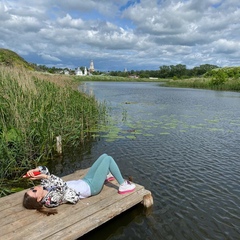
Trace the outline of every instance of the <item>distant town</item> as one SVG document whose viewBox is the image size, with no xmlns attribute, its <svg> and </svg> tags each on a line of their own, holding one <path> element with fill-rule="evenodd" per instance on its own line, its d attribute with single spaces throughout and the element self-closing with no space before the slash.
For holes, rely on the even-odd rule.
<svg viewBox="0 0 240 240">
<path fill-rule="evenodd" d="M 180 79 L 184 79 L 194 77 L 200 77 L 214 69 L 219 69 L 220 67 L 213 65 L 209 64 L 205 64 L 188 69 L 185 65 L 181 64 L 173 65 L 168 66 L 166 65 L 159 66 L 159 70 L 130 70 L 130 71 L 126 68 L 121 71 L 101 71 L 97 70 L 94 66 L 94 62 L 92 59 L 88 68 L 85 66 L 78 67 L 74 69 L 64 68 L 60 68 L 52 67 L 50 68 L 44 65 L 31 64 L 35 70 L 40 71 L 47 72 L 55 74 L 62 74 L 80 76 L 103 75 L 123 77 L 134 78 L 148 78 L 153 79 L 160 78 L 165 79 L 169 78 Z"/>
<path fill-rule="evenodd" d="M 78 67 L 76 68 L 74 73 L 76 74 L 74 75 L 81 76 L 93 75 L 91 74 L 95 71 L 94 66 L 93 60 L 91 60 L 90 65 L 91 66 L 87 69 L 86 65 L 85 67 Z M 69 73 L 71 72 L 67 69 L 64 69 L 62 73 L 66 74 L 67 75 L 71 74 Z"/>
</svg>

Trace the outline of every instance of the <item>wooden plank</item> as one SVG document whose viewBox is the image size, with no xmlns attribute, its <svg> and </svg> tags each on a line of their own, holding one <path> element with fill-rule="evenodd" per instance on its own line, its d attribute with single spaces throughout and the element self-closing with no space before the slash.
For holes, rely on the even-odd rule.
<svg viewBox="0 0 240 240">
<path fill-rule="evenodd" d="M 118 189 L 117 181 L 115 180 L 104 185 L 103 189 L 100 194 L 79 201 L 76 205 L 68 204 L 64 204 L 58 207 L 59 214 L 48 216 L 48 217 L 33 210 L 27 210 L 23 208 L 22 203 L 23 195 L 25 191 L 8 196 L 0 199 L 0 213 L 1 217 L 0 222 L 0 229 L 1 237 L 5 239 L 39 239 L 39 235 L 43 239 L 75 239 L 81 236 L 109 220 L 142 201 L 144 196 L 151 193 L 142 186 L 137 184 L 134 192 L 122 195 L 117 193 Z M 87 169 L 85 170 L 76 172 L 63 178 L 65 180 L 79 179 L 86 173 Z"/>
<path fill-rule="evenodd" d="M 34 216 L 24 216 L 20 222 L 18 218 L 16 221 L 6 225 L 0 231 L 4 237 L 4 233 L 8 233 L 8 239 L 15 239 L 14 237 L 18 231 L 17 235 L 18 239 L 24 239 L 24 235 L 30 237 L 33 239 L 39 239 L 39 235 L 44 238 L 50 235 L 55 232 L 58 232 L 65 228 L 70 226 L 77 222 L 81 221 L 85 221 L 89 216 L 100 210 L 98 209 L 103 209 L 117 202 L 121 199 L 125 199 L 134 193 L 125 195 L 116 194 L 116 189 L 115 191 L 107 191 L 109 194 L 105 197 L 98 198 L 101 194 L 87 199 L 81 200 L 87 202 L 84 200 L 89 200 L 87 205 L 79 203 L 75 205 L 64 204 L 64 205 L 58 207 L 59 213 L 53 216 L 47 217 L 41 214 L 35 212 Z M 31 212 L 33 211 L 27 210 L 25 212 Z M 35 235 L 30 233 L 38 233 Z M 141 185 L 139 189 L 142 189 Z M 12 227 L 14 224 L 14 230 Z M 25 227 L 22 226 L 27 226 L 27 228 Z"/>
<path fill-rule="evenodd" d="M 27 210 L 23 208 L 21 204 L 20 204 L 15 208 L 11 208 L 11 214 L 6 218 L 0 220 L 1 225 L 0 226 L 0 232 L 4 235 L 6 231 L 10 232 L 10 226 L 14 224 L 15 226 L 15 230 L 20 229 L 24 226 L 32 224 L 34 228 L 37 224 L 33 222 L 36 220 L 36 214 L 38 214 L 37 217 L 42 216 L 46 218 L 47 217 L 41 214 L 40 214 L 34 210 Z M 77 204 L 77 205 L 64 204 L 64 205 L 58 207 L 59 213 L 53 217 L 57 218 L 55 217 L 57 216 L 63 218 L 61 219 L 67 218 L 75 212 L 73 211 L 81 211 L 81 209 L 86 207 L 87 205 L 88 207 L 88 201 L 92 202 L 92 203 L 96 202 L 100 200 L 100 198 L 110 197 L 110 195 L 114 193 L 113 192 L 105 190 L 106 186 L 102 192 L 101 197 L 100 194 L 93 198 L 93 197 L 86 199 L 80 200 Z M 49 216 L 46 221 L 49 220 L 53 216 Z M 4 216 L 4 211 L 0 213 L 2 214 L 3 213 Z M 108 196 L 105 196 L 107 192 Z M 15 215 L 15 211 L 17 212 Z M 21 219 L 21 221 L 18 220 Z"/>
<path fill-rule="evenodd" d="M 90 231 L 94 229 L 118 215 L 142 201 L 142 196 L 140 196 L 138 191 L 138 197 L 137 199 L 136 194 L 132 194 L 126 199 L 122 199 L 112 204 L 111 205 L 101 209 L 90 215 L 85 219 L 80 222 L 80 221 L 65 228 L 64 231 L 60 231 L 55 233 L 44 239 L 57 239 L 55 240 L 62 239 L 75 239 L 82 236 Z M 148 194 L 149 192 L 147 191 L 143 194 Z"/>
<path fill-rule="evenodd" d="M 23 191 L 19 192 L 9 195 L 5 197 L 0 198 L 0 213 L 3 210 L 8 208 L 11 207 L 15 206 L 21 203 L 22 203 L 23 196 L 23 192 L 21 192 Z M 13 200 L 14 198 L 14 202 Z"/>
<path fill-rule="evenodd" d="M 18 205 L 16 210 L 18 213 L 17 217 L 15 214 L 15 209 L 11 209 L 12 213 L 10 217 L 12 217 L 13 219 L 9 222 L 14 222 L 14 221 L 14 217 L 16 222 L 21 216 L 23 218 L 27 216 L 29 217 L 27 218 L 29 221 L 30 223 L 36 216 L 35 210 L 28 210 L 24 209 L 21 205 Z M 77 204 L 77 205 L 64 204 L 64 205 L 58 207 L 59 213 L 58 215 L 61 214 L 65 213 L 65 208 L 67 208 L 69 209 L 68 213 L 72 213 L 71 210 L 70 206 L 74 206 L 74 209 L 77 210 L 81 210 L 81 208 L 85 208 L 89 203 L 87 202 L 91 201 L 89 202 L 94 201 L 90 198 L 86 199 L 84 199 L 79 201 Z M 106 194 L 106 193 L 109 195 L 113 193 L 108 191 L 107 192 L 105 191 L 105 187 L 102 192 L 103 193 L 105 193 L 105 194 L 101 194 L 101 196 L 102 198 L 107 197 Z M 95 201 L 99 201 L 100 197 L 100 195 L 97 195 L 94 199 Z M 0 229 L 1 231 L 1 227 L 5 225 L 3 224 L 1 224 Z M 1 219 L 1 223 L 4 222 L 4 221 L 5 220 Z M 6 210 L 9 211 L 9 209 Z M 38 215 L 40 215 L 39 212 Z M 68 214 L 65 215 L 68 216 Z M 57 216 L 56 214 L 55 216 Z M 2 212 L 1 213 L 2 215 Z M 15 218 L 16 217 L 18 218 Z"/>
</svg>

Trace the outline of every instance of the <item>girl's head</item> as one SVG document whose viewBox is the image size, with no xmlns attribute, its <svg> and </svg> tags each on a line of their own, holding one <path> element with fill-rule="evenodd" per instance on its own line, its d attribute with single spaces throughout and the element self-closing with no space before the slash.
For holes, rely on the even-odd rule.
<svg viewBox="0 0 240 240">
<path fill-rule="evenodd" d="M 31 188 L 24 194 L 23 205 L 25 208 L 30 209 L 39 209 L 43 207 L 43 203 L 42 205 L 41 201 L 43 197 L 43 188 L 40 186 L 36 186 L 32 188 Z"/>
<path fill-rule="evenodd" d="M 28 193 L 27 191 L 24 195 L 23 202 L 23 206 L 28 209 L 39 209 L 43 207 L 43 204 L 42 203 L 37 201 L 37 198 L 33 197 L 28 194 Z"/>
<path fill-rule="evenodd" d="M 43 207 L 43 203 L 41 201 L 43 197 L 43 188 L 40 186 L 35 186 L 34 188 L 30 188 L 24 195 L 23 202 L 23 206 L 28 209 L 35 209 L 40 212 L 45 214 L 46 215 L 56 214 L 57 212 L 57 210 L 55 209 L 48 209 Z"/>
</svg>

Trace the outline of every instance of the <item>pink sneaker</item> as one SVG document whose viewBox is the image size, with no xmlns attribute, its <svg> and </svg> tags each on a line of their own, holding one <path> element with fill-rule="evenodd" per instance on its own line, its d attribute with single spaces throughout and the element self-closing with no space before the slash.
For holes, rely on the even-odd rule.
<svg viewBox="0 0 240 240">
<path fill-rule="evenodd" d="M 113 181 L 115 179 L 113 175 L 109 172 L 109 174 L 107 176 L 105 181 Z"/>
<path fill-rule="evenodd" d="M 133 192 L 136 186 L 134 185 L 136 184 L 134 184 L 129 181 L 125 180 L 124 183 L 119 186 L 118 194 L 119 192 L 119 194 L 123 194 L 131 192 Z"/>
</svg>

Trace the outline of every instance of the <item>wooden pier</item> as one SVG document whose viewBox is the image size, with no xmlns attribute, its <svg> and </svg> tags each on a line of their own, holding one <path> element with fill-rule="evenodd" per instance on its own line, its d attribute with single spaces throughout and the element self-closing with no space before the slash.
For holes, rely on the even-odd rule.
<svg viewBox="0 0 240 240">
<path fill-rule="evenodd" d="M 22 205 L 23 196 L 25 192 L 25 190 L 2 198 L 0 198 L 0 233 L 1 239 L 13 240 L 34 239 L 40 240 L 41 239 L 69 239 L 76 239 L 80 237 L 130 208 L 139 203 L 143 203 L 146 207 L 150 207 L 153 203 L 151 192 L 145 189 L 143 186 L 136 184 L 136 188 L 134 192 L 122 195 L 118 193 L 118 184 L 115 180 L 105 184 L 101 193 L 96 196 L 91 197 L 81 200 L 75 205 L 69 204 L 64 204 L 58 207 L 58 214 L 47 216 L 40 213 L 35 210 L 27 210 Z M 81 178 L 85 174 L 87 170 L 81 170 L 62 178 L 65 180 L 72 180 Z"/>
</svg>

